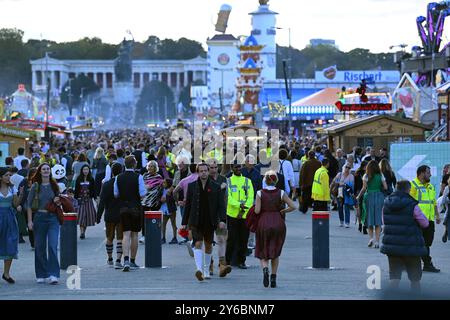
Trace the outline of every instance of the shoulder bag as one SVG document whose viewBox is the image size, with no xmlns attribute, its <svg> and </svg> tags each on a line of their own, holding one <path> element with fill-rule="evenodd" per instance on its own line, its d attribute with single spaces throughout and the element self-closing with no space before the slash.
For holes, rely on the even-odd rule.
<svg viewBox="0 0 450 320">
<path fill-rule="evenodd" d="M 39 192 L 40 192 L 39 188 L 39 184 L 36 182 L 34 183 L 35 187 L 35 192 L 34 197 L 32 201 L 31 208 L 32 211 L 35 212 L 39 209 Z"/>
</svg>

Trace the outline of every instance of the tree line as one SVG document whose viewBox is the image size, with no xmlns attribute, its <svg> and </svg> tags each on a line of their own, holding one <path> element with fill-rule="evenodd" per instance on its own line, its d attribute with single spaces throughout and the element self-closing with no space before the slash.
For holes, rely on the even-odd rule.
<svg viewBox="0 0 450 320">
<path fill-rule="evenodd" d="M 23 37 L 25 33 L 19 29 L 0 29 L 0 96 L 10 94 L 16 90 L 19 83 L 25 84 L 29 89 L 31 85 L 31 68 L 30 61 L 44 57 L 46 52 L 51 52 L 50 56 L 56 59 L 72 59 L 111 60 L 116 58 L 120 44 L 111 44 L 105 43 L 99 38 L 84 38 L 77 41 L 56 43 L 55 41 L 30 39 L 24 42 Z M 366 49 L 357 48 L 345 53 L 333 46 L 321 45 L 316 47 L 308 46 L 301 50 L 292 48 L 292 78 L 314 78 L 314 70 L 320 70 L 333 65 L 342 70 L 371 70 L 375 69 L 386 70 L 398 69 L 393 60 L 393 54 L 389 53 L 375 54 Z M 206 57 L 206 53 L 201 43 L 185 38 L 177 40 L 167 39 L 161 39 L 153 35 L 143 42 L 135 42 L 132 54 L 133 59 L 172 59 L 179 60 L 190 59 L 200 56 Z M 277 78 L 283 78 L 283 70 L 282 61 L 289 58 L 289 47 L 277 47 Z"/>
</svg>

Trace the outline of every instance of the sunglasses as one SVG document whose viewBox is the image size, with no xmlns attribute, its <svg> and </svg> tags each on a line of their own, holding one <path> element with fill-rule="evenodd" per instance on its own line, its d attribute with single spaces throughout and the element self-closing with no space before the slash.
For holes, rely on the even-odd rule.
<svg viewBox="0 0 450 320">
<path fill-rule="evenodd" d="M 349 167 L 345 167 L 345 169 L 352 169 Z"/>
</svg>

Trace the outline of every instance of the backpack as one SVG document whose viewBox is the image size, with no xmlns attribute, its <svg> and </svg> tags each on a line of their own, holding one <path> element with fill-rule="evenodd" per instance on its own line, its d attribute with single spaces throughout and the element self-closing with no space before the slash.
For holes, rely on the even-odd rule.
<svg viewBox="0 0 450 320">
<path fill-rule="evenodd" d="M 278 181 L 276 185 L 276 188 L 281 190 L 285 191 L 285 179 L 283 169 L 283 165 L 285 160 L 281 161 L 280 162 L 280 169 L 278 173 L 277 172 Z"/>
<path fill-rule="evenodd" d="M 66 167 L 66 176 L 70 176 L 73 175 L 72 169 L 73 161 L 72 157 L 67 154 L 63 155 L 63 158 L 67 160 Z"/>
<path fill-rule="evenodd" d="M 281 190 L 285 191 L 285 180 L 284 175 L 283 175 L 279 173 L 277 173 L 278 181 L 276 185 L 276 188 Z"/>
</svg>

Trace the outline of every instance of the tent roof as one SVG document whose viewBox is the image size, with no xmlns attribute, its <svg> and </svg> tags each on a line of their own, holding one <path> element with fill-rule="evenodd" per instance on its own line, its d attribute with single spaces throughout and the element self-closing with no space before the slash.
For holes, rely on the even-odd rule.
<svg viewBox="0 0 450 320">
<path fill-rule="evenodd" d="M 292 106 L 327 106 L 331 105 L 334 106 L 337 100 L 338 100 L 338 96 L 337 96 L 341 89 L 335 88 L 326 88 L 310 95 L 293 103 L 292 102 Z"/>
<path fill-rule="evenodd" d="M 432 128 L 431 126 L 422 124 L 408 119 L 404 119 L 397 117 L 389 115 L 373 115 L 367 117 L 355 119 L 334 125 L 329 127 L 324 130 L 329 134 L 333 134 L 348 130 L 354 127 L 357 127 L 364 124 L 377 121 L 382 119 L 386 119 L 412 126 L 418 127 L 425 130 L 431 130 Z"/>
</svg>

